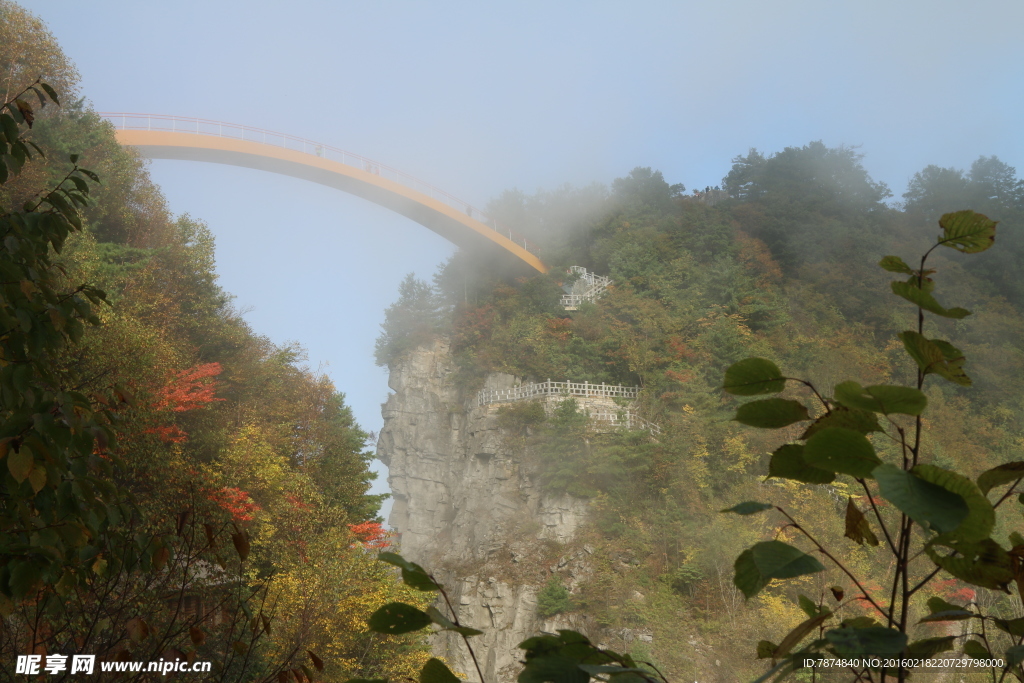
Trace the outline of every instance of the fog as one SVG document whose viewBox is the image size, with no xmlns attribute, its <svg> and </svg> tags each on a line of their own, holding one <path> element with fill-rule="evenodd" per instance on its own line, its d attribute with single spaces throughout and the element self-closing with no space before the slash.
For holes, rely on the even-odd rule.
<svg viewBox="0 0 1024 683">
<path fill-rule="evenodd" d="M 524 191 L 611 181 L 639 165 L 661 170 L 666 181 L 693 188 L 719 185 L 733 157 L 755 147 L 767 153 L 821 139 L 828 146 L 857 146 L 873 179 L 887 183 L 898 200 L 911 176 L 929 164 L 966 168 L 980 155 L 996 155 L 1009 165 L 1024 169 L 1024 138 L 1021 133 L 1024 4 L 1013 2 L 875 2 L 733 2 L 559 3 L 477 3 L 195 2 L 159 3 L 106 0 L 101 3 L 39 0 L 22 3 L 43 19 L 82 74 L 82 92 L 98 111 L 174 114 L 226 121 L 289 133 L 352 151 L 404 170 L 480 207 L 512 187 Z M 174 210 L 207 221 L 218 241 L 218 273 L 256 331 L 280 343 L 296 339 L 308 349 L 311 366 L 325 366 L 366 430 L 381 428 L 379 405 L 387 396 L 386 373 L 373 365 L 372 348 L 384 312 L 405 272 L 427 279 L 454 248 L 411 221 L 334 190 L 251 170 L 179 161 L 158 161 L 150 169 Z"/>
</svg>

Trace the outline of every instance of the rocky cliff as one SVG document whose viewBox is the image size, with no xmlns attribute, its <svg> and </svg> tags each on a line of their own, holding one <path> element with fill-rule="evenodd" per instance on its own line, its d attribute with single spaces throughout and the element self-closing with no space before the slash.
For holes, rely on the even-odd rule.
<svg viewBox="0 0 1024 683">
<path fill-rule="evenodd" d="M 570 497 L 545 495 L 535 483 L 535 472 L 498 426 L 497 405 L 476 406 L 475 396 L 464 396 L 452 382 L 454 367 L 445 341 L 438 341 L 431 347 L 416 350 L 390 370 L 389 386 L 394 392 L 383 406 L 384 425 L 378 443 L 378 456 L 390 469 L 389 481 L 394 501 L 389 523 L 400 535 L 401 553 L 434 573 L 447 586 L 461 622 L 485 632 L 472 640 L 486 681 L 514 681 L 520 654 L 516 644 L 541 630 L 572 628 L 587 633 L 592 626 L 574 615 L 559 615 L 549 621 L 537 617 L 537 593 L 553 574 L 570 587 L 586 578 L 590 548 L 571 542 L 587 516 L 587 502 Z M 437 635 L 433 647 L 455 669 L 474 681 L 478 675 L 460 638 Z M 485 389 L 508 389 L 518 382 L 514 376 L 497 374 L 487 377 Z"/>
</svg>

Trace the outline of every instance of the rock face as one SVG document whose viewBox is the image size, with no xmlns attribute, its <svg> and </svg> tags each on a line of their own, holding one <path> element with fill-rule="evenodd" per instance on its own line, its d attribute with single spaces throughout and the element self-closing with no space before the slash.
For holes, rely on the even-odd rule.
<svg viewBox="0 0 1024 683">
<path fill-rule="evenodd" d="M 432 347 L 418 349 L 390 370 L 389 387 L 395 392 L 382 407 L 384 424 L 378 443 L 378 456 L 390 469 L 389 482 L 394 500 L 389 522 L 399 534 L 402 555 L 432 571 L 447 588 L 462 623 L 485 631 L 471 640 L 487 683 L 513 681 L 519 668 L 518 643 L 541 630 L 572 628 L 587 633 L 588 625 L 572 615 L 558 615 L 550 622 L 537 617 L 537 594 L 555 569 L 570 585 L 587 573 L 586 550 L 572 550 L 568 545 L 587 516 L 587 502 L 567 496 L 546 496 L 535 483 L 535 473 L 520 453 L 514 452 L 497 422 L 497 405 L 477 407 L 475 398 L 462 396 L 451 380 L 455 369 L 446 342 L 437 340 Z M 470 680 L 479 679 L 472 661 L 459 636 L 434 635 L 434 651 Z M 518 382 L 512 375 L 494 374 L 486 379 L 486 389 L 508 389 Z M 559 567 L 545 567 L 542 557 L 560 556 Z"/>
</svg>

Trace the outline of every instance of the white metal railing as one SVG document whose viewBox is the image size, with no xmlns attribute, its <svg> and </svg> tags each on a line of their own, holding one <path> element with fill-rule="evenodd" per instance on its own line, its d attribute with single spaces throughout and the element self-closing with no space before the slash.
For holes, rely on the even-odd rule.
<svg viewBox="0 0 1024 683">
<path fill-rule="evenodd" d="M 580 277 L 573 283 L 572 292 L 561 297 L 560 303 L 566 310 L 574 310 L 586 301 L 592 303 L 598 299 L 612 282 L 611 278 L 593 273 L 580 266 L 571 266 L 569 270 Z"/>
<path fill-rule="evenodd" d="M 587 382 L 560 382 L 548 380 L 544 382 L 534 383 L 520 385 L 507 390 L 483 390 L 478 393 L 477 402 L 478 406 L 494 403 L 509 402 L 551 396 L 563 396 L 568 397 L 577 396 L 586 398 L 609 397 L 613 398 L 617 397 L 632 400 L 636 399 L 640 391 L 639 387 L 628 387 L 620 385 L 595 384 Z"/>
<path fill-rule="evenodd" d="M 477 406 L 547 397 L 618 398 L 634 400 L 638 397 L 640 388 L 620 385 L 596 384 L 585 382 L 555 382 L 549 380 L 545 382 L 525 384 L 505 390 L 483 390 L 478 393 Z M 603 423 L 617 428 L 638 429 L 646 430 L 655 436 L 660 436 L 661 430 L 659 426 L 640 417 L 634 409 L 627 407 L 620 410 L 614 410 L 586 407 L 587 413 L 592 422 Z M 550 413 L 550 403 L 547 408 Z"/>
<path fill-rule="evenodd" d="M 213 136 L 271 145 L 327 159 L 377 175 L 410 188 L 456 209 L 500 234 L 535 255 L 539 253 L 538 247 L 472 205 L 444 191 L 399 170 L 360 155 L 314 141 L 282 133 L 236 124 L 204 119 L 166 115 L 103 112 L 99 115 L 110 121 L 116 129 L 163 131 Z"/>
<path fill-rule="evenodd" d="M 640 417 L 632 410 L 627 409 L 617 412 L 589 410 L 588 414 L 591 420 L 600 423 L 607 423 L 614 427 L 623 427 L 629 429 L 645 430 L 656 436 L 661 436 L 661 430 L 658 425 Z"/>
</svg>

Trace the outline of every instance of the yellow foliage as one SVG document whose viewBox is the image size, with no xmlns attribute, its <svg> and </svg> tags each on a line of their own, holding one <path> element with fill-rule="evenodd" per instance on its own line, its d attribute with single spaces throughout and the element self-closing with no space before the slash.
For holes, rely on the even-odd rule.
<svg viewBox="0 0 1024 683">
<path fill-rule="evenodd" d="M 743 473 L 747 472 L 750 466 L 754 464 L 758 461 L 758 455 L 750 450 L 746 441 L 742 435 L 732 435 L 725 438 L 723 442 L 723 448 L 728 457 L 728 463 L 727 467 L 728 471 Z"/>
<path fill-rule="evenodd" d="M 369 632 L 365 621 L 374 611 L 388 602 L 401 601 L 423 608 L 433 594 L 413 591 L 398 582 L 386 566 L 362 548 L 348 546 L 349 539 L 341 532 L 311 544 L 306 550 L 307 562 L 298 562 L 274 578 L 268 603 L 274 614 L 271 639 L 278 658 L 284 658 L 297 647 L 313 650 L 326 664 L 321 679 L 327 683 L 355 678 L 385 678 L 395 680 L 415 677 L 430 655 L 420 635 L 386 636 Z"/>
<path fill-rule="evenodd" d="M 788 597 L 774 594 L 766 591 L 757 596 L 759 614 L 764 623 L 773 625 L 773 633 L 787 633 L 807 618 L 806 614 Z"/>
</svg>

